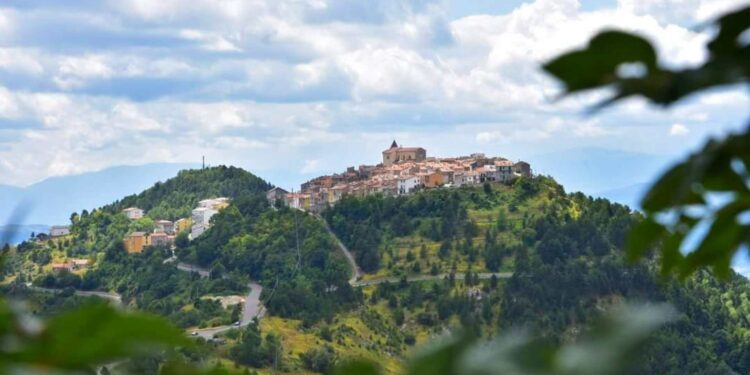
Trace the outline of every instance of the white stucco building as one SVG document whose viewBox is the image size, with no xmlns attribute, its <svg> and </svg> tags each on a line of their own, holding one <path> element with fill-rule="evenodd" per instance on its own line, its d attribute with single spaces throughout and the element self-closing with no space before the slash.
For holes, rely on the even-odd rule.
<svg viewBox="0 0 750 375">
<path fill-rule="evenodd" d="M 398 194 L 408 194 L 414 192 L 421 184 L 421 178 L 418 176 L 406 176 L 398 179 L 397 186 L 398 190 Z"/>
<path fill-rule="evenodd" d="M 123 210 L 123 211 L 130 220 L 136 220 L 141 218 L 144 216 L 144 212 L 142 209 L 135 207 L 130 207 Z"/>
</svg>

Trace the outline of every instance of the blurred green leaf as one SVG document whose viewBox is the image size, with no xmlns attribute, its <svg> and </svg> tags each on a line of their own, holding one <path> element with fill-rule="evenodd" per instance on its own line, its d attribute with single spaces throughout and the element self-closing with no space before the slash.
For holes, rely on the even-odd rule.
<svg viewBox="0 0 750 375">
<path fill-rule="evenodd" d="M 423 348 L 410 360 L 408 374 L 413 375 L 424 375 L 440 373 L 446 375 L 459 373 L 458 370 L 457 362 L 467 349 L 472 339 L 467 334 L 455 334 L 432 343 Z"/>
<path fill-rule="evenodd" d="M 666 230 L 662 225 L 658 223 L 652 218 L 645 218 L 636 224 L 632 229 L 628 236 L 627 247 L 627 255 L 630 261 L 636 260 L 642 257 L 649 249 L 652 246 L 666 234 Z"/>
<path fill-rule="evenodd" d="M 705 203 L 702 196 L 696 193 L 692 190 L 693 186 L 690 182 L 692 170 L 691 166 L 687 163 L 680 163 L 672 168 L 661 176 L 648 192 L 642 200 L 641 205 L 646 211 L 659 211 L 671 207 L 677 202 L 682 202 L 688 204 L 701 204 Z"/>
<path fill-rule="evenodd" d="M 595 324 L 587 338 L 576 344 L 564 347 L 558 352 L 558 374 L 575 375 L 609 375 L 626 373 L 630 366 L 637 361 L 637 357 L 651 334 L 665 324 L 674 319 L 675 315 L 674 309 L 667 305 L 643 305 L 639 306 L 626 306 L 614 311 L 604 319 Z"/>
<path fill-rule="evenodd" d="M 183 332 L 172 327 L 163 319 L 144 314 L 126 313 L 118 311 L 104 303 L 91 303 L 50 319 L 39 335 L 30 339 L 16 350 L 3 355 L 12 362 L 29 365 L 65 369 L 85 369 L 95 364 L 101 364 L 131 356 L 135 354 L 166 347 L 191 344 Z"/>
<path fill-rule="evenodd" d="M 738 50 L 740 46 L 738 40 L 741 34 L 750 28 L 750 7 L 746 7 L 729 13 L 719 18 L 716 23 L 720 26 L 719 32 L 713 40 L 708 45 L 708 49 L 715 55 L 722 55 L 731 54 Z"/>
<path fill-rule="evenodd" d="M 728 204 L 718 211 L 715 219 L 710 229 L 696 250 L 687 255 L 686 260 L 680 271 L 683 278 L 705 265 L 712 265 L 715 273 L 722 278 L 726 278 L 730 275 L 729 267 L 732 256 L 739 247 L 750 238 L 750 227 L 740 225 L 737 220 L 737 216 L 742 212 L 750 208 L 749 202 L 735 201 Z"/>
<path fill-rule="evenodd" d="M 489 375 L 502 374 L 525 375 L 601 375 L 624 374 L 636 360 L 651 334 L 675 317 L 674 309 L 667 305 L 646 305 L 630 306 L 626 305 L 613 311 L 594 325 L 589 333 L 577 343 L 556 347 L 542 340 L 534 339 L 522 332 L 508 333 L 488 342 L 477 339 L 467 334 L 455 334 L 438 339 L 414 356 L 408 366 L 407 375 Z M 365 361 L 350 362 L 337 371 L 336 375 L 375 375 L 379 373 L 373 364 Z"/>
<path fill-rule="evenodd" d="M 642 63 L 645 69 L 649 71 L 657 68 L 655 50 L 648 41 L 640 37 L 620 31 L 606 31 L 599 34 L 592 39 L 586 49 L 570 52 L 555 59 L 544 65 L 545 70 L 559 79 L 564 83 L 568 93 L 594 88 L 612 83 L 617 80 L 617 68 L 624 63 Z"/>
<path fill-rule="evenodd" d="M 628 256 L 631 261 L 642 257 L 655 245 L 661 245 L 662 274 L 666 276 L 677 270 L 683 278 L 700 268 L 709 267 L 720 277 L 729 277 L 732 257 L 743 245 L 750 245 L 749 229 L 737 220 L 739 213 L 750 209 L 746 202 L 750 199 L 750 128 L 743 133 L 731 134 L 722 140 L 710 140 L 702 149 L 671 168 L 661 176 L 640 202 L 647 219 L 635 226 L 628 239 Z M 608 87 L 614 90 L 613 95 L 595 108 L 609 105 L 621 99 L 636 95 L 641 96 L 656 104 L 669 105 L 692 93 L 714 87 L 738 83 L 747 84 L 750 80 L 750 44 L 740 38 L 750 29 L 750 5 L 723 16 L 714 22 L 719 31 L 707 46 L 709 56 L 702 65 L 684 69 L 671 69 L 658 66 L 656 55 L 649 42 L 638 36 L 622 32 L 605 31 L 592 38 L 587 48 L 564 54 L 545 65 L 544 69 L 557 78 L 565 85 L 567 94 L 583 90 Z M 714 220 L 712 226 L 702 243 L 693 253 L 683 255 L 681 246 L 696 230 L 703 218 Z M 646 70 L 639 76 L 618 76 L 617 70 L 623 63 L 642 63 Z M 711 202 L 712 195 L 729 192 L 732 203 L 722 208 Z M 684 213 L 690 209 L 701 213 L 702 218 L 691 218 Z M 675 220 L 657 220 L 656 218 L 678 218 Z"/>
<path fill-rule="evenodd" d="M 361 360 L 356 360 L 348 361 L 343 364 L 337 368 L 334 372 L 335 375 L 379 375 L 380 373 L 377 366 L 373 363 L 365 360 L 359 359 Z"/>
</svg>

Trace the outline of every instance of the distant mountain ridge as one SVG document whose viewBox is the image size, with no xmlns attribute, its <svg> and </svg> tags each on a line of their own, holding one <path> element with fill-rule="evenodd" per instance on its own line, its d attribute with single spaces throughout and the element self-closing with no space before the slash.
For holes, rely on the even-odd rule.
<svg viewBox="0 0 750 375">
<path fill-rule="evenodd" d="M 651 185 L 649 182 L 642 182 L 620 188 L 597 192 L 591 195 L 608 199 L 611 201 L 627 205 L 632 208 L 636 209 L 640 208 L 640 201 Z"/>
<path fill-rule="evenodd" d="M 37 224 L 50 225 L 67 223 L 71 213 L 102 206 L 151 186 L 155 183 L 175 176 L 182 169 L 198 168 L 199 164 L 177 163 L 157 163 L 133 166 L 117 166 L 94 172 L 70 176 L 53 177 L 24 188 L 0 184 L 0 225 L 13 224 Z M 643 183 L 654 179 L 658 172 L 668 166 L 673 157 L 599 148 L 580 148 L 528 157 L 535 173 L 551 175 L 569 191 L 581 191 L 588 195 L 601 196 L 635 208 L 644 188 Z M 295 182 L 306 179 L 296 171 L 268 170 L 258 171 L 257 175 L 278 186 L 296 188 Z M 30 208 L 22 223 L 8 223 L 10 213 L 17 206 Z"/>
<path fill-rule="evenodd" d="M 29 238 L 31 234 L 48 232 L 50 226 L 44 225 L 37 225 L 32 224 L 28 225 L 0 225 L 0 246 L 2 246 L 6 243 L 9 243 L 13 245 L 17 244 Z"/>
<path fill-rule="evenodd" d="M 0 185 L 0 225 L 13 224 L 36 224 L 51 225 L 68 223 L 71 213 L 104 205 L 152 186 L 155 182 L 162 181 L 175 176 L 180 170 L 195 168 L 200 165 L 185 163 L 157 163 L 133 166 L 118 166 L 104 169 L 100 171 L 68 176 L 53 177 L 23 188 L 5 185 Z M 9 223 L 11 212 L 18 207 L 24 212 L 23 222 Z"/>
<path fill-rule="evenodd" d="M 528 158 L 535 173 L 539 174 L 550 175 L 570 192 L 580 191 L 590 195 L 606 197 L 618 202 L 631 205 L 637 201 L 646 181 L 653 181 L 675 158 L 674 156 L 650 154 L 598 148 L 580 148 L 565 151 L 533 156 Z"/>
</svg>

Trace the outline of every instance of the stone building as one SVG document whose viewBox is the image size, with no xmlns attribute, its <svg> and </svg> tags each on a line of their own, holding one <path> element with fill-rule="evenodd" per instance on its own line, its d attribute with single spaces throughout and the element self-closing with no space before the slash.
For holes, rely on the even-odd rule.
<svg viewBox="0 0 750 375">
<path fill-rule="evenodd" d="M 383 158 L 383 165 L 388 166 L 398 162 L 407 161 L 419 162 L 426 160 L 426 149 L 419 147 L 400 147 L 394 140 L 390 148 L 382 152 Z"/>
</svg>

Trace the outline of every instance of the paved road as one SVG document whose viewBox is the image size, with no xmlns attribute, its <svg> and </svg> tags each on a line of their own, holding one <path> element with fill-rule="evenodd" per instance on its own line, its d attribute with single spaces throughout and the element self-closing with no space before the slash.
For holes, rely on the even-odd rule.
<svg viewBox="0 0 750 375">
<path fill-rule="evenodd" d="M 248 284 L 250 290 L 248 294 L 245 298 L 239 327 L 243 327 L 249 324 L 255 318 L 262 318 L 265 313 L 265 309 L 260 300 L 260 297 L 263 289 L 261 285 L 253 281 Z M 194 330 L 197 336 L 207 339 L 212 339 L 217 334 L 228 330 L 237 327 L 237 325 L 228 325 Z M 197 273 L 202 277 L 207 277 L 211 274 L 208 270 L 189 264 L 181 262 L 177 264 L 177 269 L 187 272 L 193 272 Z"/>
<path fill-rule="evenodd" d="M 388 282 L 389 283 L 396 283 L 400 282 L 400 277 L 383 277 L 374 279 L 358 281 L 352 284 L 353 287 L 362 287 L 380 284 Z M 434 275 L 425 275 L 407 276 L 407 282 L 415 282 L 433 280 L 441 280 L 450 276 L 447 272 L 442 274 Z M 512 277 L 513 273 L 511 272 L 499 272 L 497 273 L 478 273 L 477 275 L 479 279 L 489 279 L 494 275 L 499 279 L 506 279 Z M 455 273 L 455 280 L 463 280 L 465 276 L 463 273 Z"/>
<path fill-rule="evenodd" d="M 118 305 L 122 305 L 122 299 L 120 295 L 116 293 L 112 293 L 97 291 L 87 291 L 75 290 L 75 294 L 79 296 L 89 297 L 94 296 L 109 300 L 113 302 Z M 60 293 L 65 289 L 51 288 L 47 288 L 32 286 L 28 286 L 29 289 L 36 291 L 51 293 Z"/>
<path fill-rule="evenodd" d="M 389 282 L 399 282 L 401 278 L 395 277 L 388 277 L 372 279 L 364 281 L 360 280 L 364 274 L 361 269 L 356 263 L 354 256 L 332 230 L 326 220 L 318 214 L 313 215 L 322 221 L 326 229 L 330 235 L 335 241 L 339 248 L 345 256 L 350 266 L 352 274 L 352 277 L 348 283 L 354 287 L 361 287 L 379 284 Z M 436 275 L 420 275 L 407 277 L 407 282 L 415 282 L 431 280 L 438 280 L 446 278 L 450 274 L 444 273 Z M 511 272 L 500 272 L 496 273 L 478 273 L 478 279 L 489 279 L 494 275 L 499 278 L 509 278 L 514 274 Z M 458 273 L 454 276 L 458 279 L 464 279 L 464 273 Z"/>
<path fill-rule="evenodd" d="M 363 273 L 357 264 L 357 260 L 354 260 L 354 256 L 339 238 L 333 231 L 326 220 L 321 215 L 314 215 L 323 222 L 323 225 L 336 243 L 346 259 L 347 262 L 349 262 L 349 266 L 352 270 L 352 278 L 348 280 L 350 285 L 355 285 L 360 278 L 362 278 Z"/>
<path fill-rule="evenodd" d="M 344 255 L 348 262 L 351 269 L 352 276 L 350 280 L 349 279 L 349 284 L 354 286 L 363 275 L 362 271 L 356 263 L 354 256 L 332 230 L 326 220 L 318 214 L 314 215 L 323 222 L 325 228 L 333 239 L 334 239 L 337 245 Z"/>
<path fill-rule="evenodd" d="M 211 272 L 207 270 L 193 265 L 181 262 L 176 265 L 177 269 L 182 271 L 198 273 L 201 277 L 209 277 Z"/>
<path fill-rule="evenodd" d="M 239 326 L 243 327 L 249 324 L 256 317 L 260 319 L 265 313 L 265 308 L 261 305 L 260 297 L 262 290 L 262 286 L 254 282 L 249 283 L 250 291 L 245 300 L 241 320 Z M 198 329 L 193 331 L 199 336 L 205 339 L 212 339 L 217 334 L 238 327 L 235 325 L 230 325 L 228 326 L 222 326 L 203 329 Z"/>
</svg>

